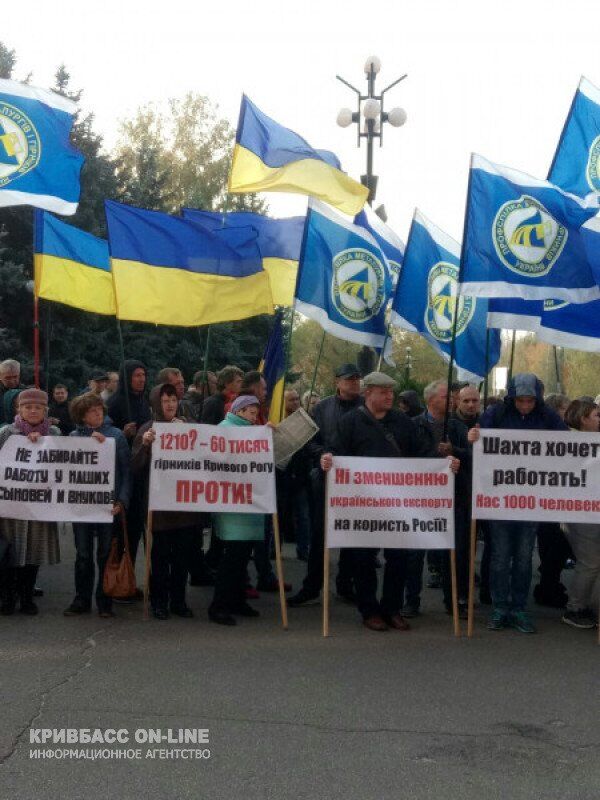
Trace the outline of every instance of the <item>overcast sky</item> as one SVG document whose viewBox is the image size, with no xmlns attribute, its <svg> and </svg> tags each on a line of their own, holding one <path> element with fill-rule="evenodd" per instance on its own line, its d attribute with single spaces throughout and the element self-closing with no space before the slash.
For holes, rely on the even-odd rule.
<svg viewBox="0 0 600 800">
<path fill-rule="evenodd" d="M 375 171 L 380 177 L 376 204 L 385 203 L 391 225 L 405 239 L 415 205 L 457 240 L 461 238 L 470 151 L 542 178 L 546 176 L 562 125 L 581 74 L 600 85 L 598 5 L 590 0 L 504 0 L 498 3 L 487 0 L 404 0 L 271 2 L 227 0 L 218 3 L 195 0 L 104 0 L 92 3 L 85 0 L 34 0 L 8 14 L 10 0 L 4 0 L 0 40 L 18 52 L 17 78 L 33 71 L 33 84 L 50 86 L 56 66 L 64 60 L 76 87 L 84 88 L 83 107 L 96 113 L 97 129 L 113 144 L 119 119 L 132 114 L 138 105 L 184 95 L 189 89 L 208 95 L 235 127 L 241 93 L 245 92 L 263 111 L 304 136 L 312 146 L 334 150 L 347 172 L 358 178 L 364 170 L 366 151 L 357 149 L 355 130 L 337 128 L 335 121 L 339 107 L 354 104 L 353 94 L 334 78 L 338 72 L 361 90 L 365 85 L 363 65 L 369 54 L 381 58 L 380 89 L 407 71 L 409 77 L 389 94 L 388 109 L 397 104 L 405 108 L 409 118 L 403 129 L 385 128 L 384 148 L 375 150 Z M 305 205 L 303 198 L 268 194 L 271 211 L 277 215 L 301 212 Z"/>
</svg>

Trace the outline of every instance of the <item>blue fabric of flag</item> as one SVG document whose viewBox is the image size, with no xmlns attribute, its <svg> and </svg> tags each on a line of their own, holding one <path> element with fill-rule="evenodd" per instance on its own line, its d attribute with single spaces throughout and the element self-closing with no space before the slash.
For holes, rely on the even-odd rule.
<svg viewBox="0 0 600 800">
<path fill-rule="evenodd" d="M 313 149 L 302 137 L 291 130 L 276 122 L 261 111 L 248 97 L 244 96 L 242 102 L 240 117 L 236 138 L 237 143 L 259 156 L 266 165 L 275 168 L 285 166 L 291 162 L 307 158 L 318 159 L 340 170 L 340 163 L 336 156 L 330 151 Z"/>
<path fill-rule="evenodd" d="M 357 214 L 354 220 L 355 224 L 364 227 L 375 238 L 381 249 L 386 255 L 390 269 L 390 275 L 392 283 L 392 288 L 396 285 L 403 261 L 405 247 L 404 243 L 396 233 L 385 223 L 378 216 L 368 205 L 363 210 Z"/>
<path fill-rule="evenodd" d="M 84 158 L 71 144 L 70 137 L 76 110 L 75 103 L 53 92 L 12 81 L 0 79 L 0 207 L 25 204 L 69 216 L 76 212 L 80 193 L 80 172 Z"/>
<path fill-rule="evenodd" d="M 454 353 L 454 360 L 460 380 L 480 381 L 485 377 L 487 364 L 488 371 L 496 364 L 500 355 L 500 331 L 490 331 L 487 360 L 486 355 L 486 339 L 488 299 L 459 295 L 458 279 L 460 259 L 460 245 L 416 210 L 406 246 L 403 264 L 392 307 L 391 324 L 419 334 L 429 342 L 442 357 L 449 361 L 451 355 L 454 315 L 458 312 Z"/>
<path fill-rule="evenodd" d="M 587 246 L 585 227 L 592 225 L 598 210 L 598 197 L 588 196 L 585 200 L 565 192 L 554 185 L 508 168 L 495 165 L 474 154 L 471 165 L 461 268 L 461 281 L 466 295 L 490 297 L 520 297 L 531 300 L 562 299 L 572 302 L 587 302 L 600 298 L 597 279 L 600 275 L 600 248 Z"/>
<path fill-rule="evenodd" d="M 391 284 L 386 256 L 372 235 L 364 228 L 354 224 L 319 201 L 310 201 L 300 262 L 296 299 L 296 309 L 306 316 L 315 320 L 328 332 L 352 342 L 378 347 L 383 345 L 386 330 L 385 313 L 391 290 Z"/>
<path fill-rule="evenodd" d="M 543 309 L 544 301 L 534 300 L 524 300 L 520 298 L 490 298 L 488 308 L 488 327 L 510 330 L 520 330 L 534 332 L 538 330 Z"/>
<path fill-rule="evenodd" d="M 36 211 L 35 224 L 35 240 L 34 249 L 35 253 L 69 260 L 87 265 L 110 273 L 110 265 L 107 241 L 99 238 L 89 233 L 62 222 L 51 215 L 42 211 Z"/>
<path fill-rule="evenodd" d="M 253 212 L 214 212 L 188 208 L 182 209 L 183 217 L 213 230 L 235 227 L 252 227 L 256 229 L 258 235 L 257 242 L 262 258 L 278 258 L 299 261 L 300 252 L 305 220 L 305 216 L 296 216 L 288 218 L 272 218 Z"/>
<path fill-rule="evenodd" d="M 600 193 L 600 90 L 585 78 L 582 78 L 575 95 L 558 144 L 549 174 L 548 180 L 567 191 L 580 196 L 584 196 L 591 192 Z"/>
<path fill-rule="evenodd" d="M 136 261 L 161 267 L 172 268 L 197 273 L 234 277 L 253 275 L 262 271 L 262 262 L 257 244 L 258 234 L 253 227 L 208 230 L 190 220 L 172 216 L 162 212 L 146 210 L 111 201 L 104 201 L 109 225 L 111 258 L 121 260 Z"/>
</svg>

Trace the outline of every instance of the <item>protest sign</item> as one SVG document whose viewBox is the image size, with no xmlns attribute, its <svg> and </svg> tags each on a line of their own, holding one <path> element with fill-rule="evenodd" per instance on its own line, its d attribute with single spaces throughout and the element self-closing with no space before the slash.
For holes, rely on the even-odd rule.
<svg viewBox="0 0 600 800">
<path fill-rule="evenodd" d="M 352 547 L 434 549 L 452 549 L 454 545 L 454 478 L 446 459 L 420 459 L 335 457 L 327 481 L 327 548 Z"/>
<path fill-rule="evenodd" d="M 497 430 L 481 430 L 481 438 L 473 447 L 473 475 L 472 516 L 477 519 L 596 523 L 600 522 L 600 434 L 574 431 L 551 431 Z"/>
<path fill-rule="evenodd" d="M 42 437 L 34 444 L 26 436 L 12 435 L 5 443 L 0 452 L 0 517 L 28 520 L 112 523 L 115 459 L 115 442 L 108 437 L 102 444 L 92 437 Z"/>
<path fill-rule="evenodd" d="M 152 446 L 150 478 L 150 510 L 177 511 L 195 511 L 259 513 L 268 514 L 276 512 L 272 430 L 265 426 L 223 426 L 162 423 L 155 423 L 156 438 Z"/>
</svg>

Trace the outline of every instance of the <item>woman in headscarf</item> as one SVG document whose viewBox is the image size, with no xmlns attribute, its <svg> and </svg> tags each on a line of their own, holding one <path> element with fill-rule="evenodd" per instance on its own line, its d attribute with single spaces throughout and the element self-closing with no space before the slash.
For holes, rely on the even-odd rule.
<svg viewBox="0 0 600 800">
<path fill-rule="evenodd" d="M 36 579 L 40 564 L 58 564 L 60 557 L 57 523 L 51 522 L 43 522 L 32 520 L 0 519 L 0 537 L 8 547 L 3 562 L 5 566 L 0 584 L 2 588 L 2 600 L 0 610 L 3 615 L 12 615 L 16 608 L 17 596 L 20 601 L 20 612 L 29 615 L 38 614 L 38 608 L 33 599 Z M 12 435 L 27 437 L 32 442 L 36 442 L 43 436 L 60 436 L 60 429 L 50 425 L 47 417 L 48 399 L 46 392 L 36 389 L 26 389 L 21 391 L 18 397 L 18 412 L 13 422 L 0 429 L 0 450 Z"/>
<path fill-rule="evenodd" d="M 173 511 L 153 511 L 152 536 L 150 596 L 154 617 L 161 620 L 168 620 L 170 613 L 185 618 L 193 617 L 193 613 L 186 603 L 185 592 L 194 536 L 198 535 L 199 521 L 204 517 L 200 513 Z M 133 443 L 131 467 L 133 473 L 138 475 L 142 483 L 144 508 L 147 514 L 150 470 L 153 443 L 156 437 L 152 422 L 180 423 L 184 421 L 177 417 L 179 401 L 175 387 L 170 384 L 160 384 L 152 389 L 150 399 L 154 419 L 141 427 Z"/>
</svg>

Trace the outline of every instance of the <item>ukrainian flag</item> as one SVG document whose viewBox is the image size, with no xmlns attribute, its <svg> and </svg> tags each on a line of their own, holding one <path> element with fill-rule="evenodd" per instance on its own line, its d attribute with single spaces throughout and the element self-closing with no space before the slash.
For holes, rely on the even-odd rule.
<svg viewBox="0 0 600 800">
<path fill-rule="evenodd" d="M 263 375 L 267 384 L 267 399 L 269 403 L 269 421 L 277 425 L 283 417 L 283 398 L 285 378 L 285 352 L 282 319 L 282 315 L 279 311 L 271 333 L 259 368 Z"/>
<path fill-rule="evenodd" d="M 269 275 L 274 305 L 291 306 L 293 302 L 305 220 L 304 216 L 277 219 L 250 212 L 215 212 L 184 208 L 182 212 L 184 218 L 189 219 L 213 230 L 217 229 L 250 226 L 256 229 L 258 236 L 257 244 L 261 254 L 263 267 Z"/>
<path fill-rule="evenodd" d="M 256 315 L 274 313 L 268 273 L 263 268 L 257 244 L 257 232 L 249 227 L 211 231 L 189 220 L 155 211 L 144 210 L 112 201 L 104 201 L 109 235 L 109 246 L 115 291 L 118 318 L 166 325 L 193 326 L 245 319 Z"/>
<path fill-rule="evenodd" d="M 35 210 L 34 251 L 35 291 L 37 297 L 67 305 L 87 311 L 107 315 L 115 315 L 116 309 L 107 242 L 57 219 L 46 211 Z"/>
<path fill-rule="evenodd" d="M 302 137 L 266 116 L 244 94 L 242 101 L 228 188 L 229 192 L 249 192 L 274 191 L 304 194 L 316 197 L 350 215 L 355 215 L 363 208 L 368 196 L 368 189 L 342 172 L 337 158 L 330 152 L 313 149 Z"/>
</svg>

